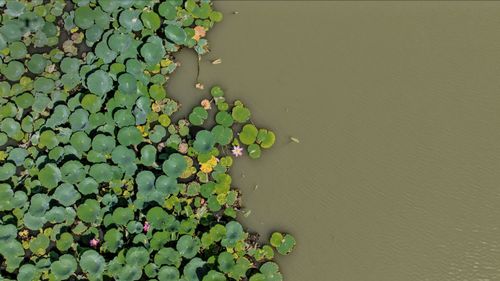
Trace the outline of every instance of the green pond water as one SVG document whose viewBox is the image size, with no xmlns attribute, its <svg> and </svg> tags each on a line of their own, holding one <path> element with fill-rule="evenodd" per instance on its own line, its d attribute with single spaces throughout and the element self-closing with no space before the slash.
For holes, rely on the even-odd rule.
<svg viewBox="0 0 500 281">
<path fill-rule="evenodd" d="M 238 159 L 233 170 L 235 185 L 244 192 L 243 202 L 250 215 L 242 219 L 245 227 L 267 238 L 274 229 L 291 232 L 299 242 L 292 255 L 277 258 L 287 281 L 365 281 L 448 280 L 491 281 L 500 279 L 500 2 L 402 2 L 216 1 L 215 6 L 225 14 L 225 20 L 209 33 L 212 51 L 201 63 L 200 81 L 209 89 L 212 85 L 221 84 L 230 99 L 241 99 L 251 108 L 256 125 L 273 129 L 278 135 L 277 144 L 258 161 Z M 170 81 L 169 92 L 184 104 L 184 113 L 208 91 L 196 90 L 196 55 L 185 50 L 176 57 L 182 64 Z M 209 60 L 222 58 L 222 65 L 212 65 Z M 290 136 L 299 139 L 301 143 L 291 143 Z"/>
</svg>

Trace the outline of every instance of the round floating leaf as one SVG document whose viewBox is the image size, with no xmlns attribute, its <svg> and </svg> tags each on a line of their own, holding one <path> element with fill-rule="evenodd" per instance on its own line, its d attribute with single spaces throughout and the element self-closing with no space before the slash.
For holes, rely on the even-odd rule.
<svg viewBox="0 0 500 281">
<path fill-rule="evenodd" d="M 50 267 L 51 271 L 54 275 L 54 276 L 60 280 L 64 280 L 68 278 L 76 271 L 77 265 L 76 260 L 71 255 L 67 254 L 61 256 L 58 260 L 52 263 Z"/>
<path fill-rule="evenodd" d="M 39 142 L 39 146 L 44 147 L 48 147 L 46 148 L 51 149 L 55 147 L 59 144 L 59 140 L 57 138 L 56 134 L 51 130 L 45 130 L 47 131 L 43 131 L 40 135 Z"/>
<path fill-rule="evenodd" d="M 92 94 L 88 94 L 83 97 L 81 104 L 83 108 L 92 113 L 98 112 L 101 108 L 102 104 L 101 103 L 101 99 L 97 96 Z"/>
<path fill-rule="evenodd" d="M 215 119 L 217 123 L 225 127 L 229 127 L 232 126 L 234 121 L 232 117 L 228 112 L 223 111 L 216 113 Z"/>
<path fill-rule="evenodd" d="M 256 140 L 258 132 L 257 128 L 252 124 L 247 124 L 243 126 L 242 130 L 239 134 L 239 138 L 242 143 L 248 145 L 253 144 Z"/>
<path fill-rule="evenodd" d="M 206 262 L 197 257 L 196 257 L 192 259 L 185 265 L 185 266 L 183 270 L 183 274 L 186 281 L 199 281 L 199 276 L 203 274 L 207 271 L 204 268 Z"/>
<path fill-rule="evenodd" d="M 224 92 L 220 86 L 215 86 L 211 88 L 210 94 L 215 98 L 219 98 L 224 96 Z"/>
<path fill-rule="evenodd" d="M 168 247 L 166 248 L 161 248 L 157 253 L 154 258 L 154 260 L 155 264 L 159 266 L 164 265 L 171 265 L 177 267 L 179 267 L 181 263 L 182 259 L 182 258 L 179 252 L 178 253 L 175 249 Z"/>
<path fill-rule="evenodd" d="M 198 106 L 193 109 L 192 114 L 191 112 L 189 116 L 189 120 L 193 125 L 197 126 L 201 126 L 208 117 L 208 112 L 202 107 Z"/>
<path fill-rule="evenodd" d="M 203 281 L 225 281 L 227 280 L 224 274 L 221 273 L 214 270 L 210 270 L 207 275 L 201 280 Z"/>
<path fill-rule="evenodd" d="M 178 269 L 174 267 L 170 266 L 164 266 L 159 270 L 158 275 L 158 281 L 176 281 L 180 280 L 179 278 L 180 274 Z"/>
<path fill-rule="evenodd" d="M 62 72 L 67 73 L 76 73 L 79 71 L 80 65 L 81 63 L 79 59 L 76 58 L 64 57 L 60 63 L 60 67 Z"/>
<path fill-rule="evenodd" d="M 71 130 L 76 131 L 83 130 L 87 127 L 89 120 L 89 113 L 85 110 L 80 108 L 80 109 L 75 110 L 69 117 L 69 122 L 71 126 Z"/>
<path fill-rule="evenodd" d="M 132 38 L 126 34 L 122 33 L 114 33 L 109 37 L 108 42 L 108 44 L 111 49 L 112 50 L 120 53 L 126 51 L 129 46 L 130 46 L 132 42 Z"/>
<path fill-rule="evenodd" d="M 16 172 L 16 167 L 14 164 L 10 163 L 4 163 L 0 168 L 0 181 L 5 181 L 11 178 Z"/>
<path fill-rule="evenodd" d="M 172 153 L 169 157 L 162 165 L 162 169 L 168 176 L 173 177 L 177 177 L 181 175 L 187 167 L 187 163 L 183 156 L 182 155 L 177 153 Z"/>
<path fill-rule="evenodd" d="M 144 59 L 147 64 L 152 65 L 159 63 L 165 54 L 165 51 L 161 43 L 155 42 L 149 42 L 144 44 L 140 50 L 140 54 Z"/>
<path fill-rule="evenodd" d="M 52 197 L 56 200 L 62 205 L 65 206 L 69 206 L 74 204 L 81 197 L 79 192 L 73 187 L 73 185 L 67 183 L 63 183 L 58 187 L 57 188 L 53 196 Z"/>
<path fill-rule="evenodd" d="M 92 141 L 92 149 L 99 152 L 106 153 L 111 153 L 111 152 L 115 147 L 116 143 L 114 138 L 110 136 L 102 135 L 104 134 L 98 134 L 100 135 L 96 135 Z"/>
<path fill-rule="evenodd" d="M 226 226 L 226 237 L 222 240 L 222 244 L 226 247 L 234 247 L 238 241 L 242 240 L 244 236 L 244 232 L 242 227 L 241 224 L 235 221 L 230 221 Z"/>
<path fill-rule="evenodd" d="M 263 129 L 259 129 L 256 141 L 263 148 L 267 148 L 265 149 L 272 147 L 275 142 L 275 134 L 271 131 Z"/>
<path fill-rule="evenodd" d="M 160 230 L 164 230 L 169 228 L 176 224 L 176 221 L 174 217 L 170 215 L 164 210 L 160 207 L 152 207 L 147 213 L 146 217 L 152 228 Z"/>
<path fill-rule="evenodd" d="M 176 247 L 177 251 L 181 254 L 180 255 L 188 259 L 192 258 L 197 254 L 200 249 L 200 242 L 198 238 L 193 238 L 192 236 L 186 235 L 182 235 L 177 242 Z"/>
<path fill-rule="evenodd" d="M 218 143 L 222 145 L 227 145 L 232 141 L 233 137 L 233 130 L 229 128 L 225 127 L 221 125 L 217 125 L 212 129 L 212 133 L 214 137 L 216 143 Z"/>
<path fill-rule="evenodd" d="M 89 75 L 87 79 L 87 85 L 90 92 L 95 94 L 99 96 L 103 96 L 111 90 L 113 86 L 113 82 L 109 74 L 106 72 L 102 70 L 97 70 Z"/>
<path fill-rule="evenodd" d="M 78 161 L 73 160 L 65 163 L 63 165 L 60 170 L 61 170 L 63 182 L 64 181 L 68 183 L 75 184 L 79 182 L 85 178 L 85 175 L 86 171 L 84 166 Z"/>
<path fill-rule="evenodd" d="M 81 194 L 86 195 L 99 192 L 98 191 L 98 183 L 92 178 L 85 178 L 85 179 L 81 181 L 78 185 L 78 189 Z"/>
<path fill-rule="evenodd" d="M 34 90 L 35 92 L 47 94 L 53 91 L 55 87 L 55 82 L 51 79 L 50 79 L 43 77 L 38 77 L 40 78 L 36 78 L 34 82 Z"/>
<path fill-rule="evenodd" d="M 119 207 L 114 210 L 112 217 L 113 221 L 115 224 L 124 226 L 125 225 L 130 221 L 134 219 L 134 215 L 133 211 L 129 208 L 127 208 Z"/>
<path fill-rule="evenodd" d="M 138 31 L 142 29 L 142 23 L 139 17 L 141 12 L 140 10 L 125 10 L 120 14 L 119 19 L 120 24 L 128 30 L 134 31 Z"/>
<path fill-rule="evenodd" d="M 273 233 L 270 239 L 270 244 L 275 247 L 280 254 L 285 255 L 289 254 L 293 249 L 296 243 L 295 239 L 292 235 L 288 234 L 284 235 L 278 232 L 274 232 L 276 233 Z"/>
<path fill-rule="evenodd" d="M 41 54 L 34 54 L 28 62 L 27 61 L 27 66 L 28 70 L 34 74 L 39 74 L 43 72 L 45 68 L 48 64 L 48 60 L 44 58 Z"/>
<path fill-rule="evenodd" d="M 125 165 L 133 162 L 136 158 L 135 152 L 133 150 L 121 145 L 119 145 L 113 150 L 112 155 L 112 159 L 114 163 L 121 165 Z"/>
<path fill-rule="evenodd" d="M 61 172 L 57 166 L 49 163 L 42 168 L 38 174 L 38 178 L 40 181 L 41 185 L 49 189 L 55 188 L 62 179 L 62 175 Z"/>
<path fill-rule="evenodd" d="M 65 232 L 66 233 L 62 233 L 59 238 L 56 242 L 56 247 L 61 251 L 66 251 L 71 247 L 74 242 L 73 236 L 69 233 Z"/>
<path fill-rule="evenodd" d="M 17 231 L 16 226 L 15 226 L 11 224 L 6 224 L 8 225 L 0 225 L 0 242 L 5 242 L 9 240 L 14 239 L 17 237 Z"/>
<path fill-rule="evenodd" d="M 93 250 L 87 250 L 81 255 L 80 260 L 80 266 L 83 272 L 87 273 L 89 276 L 96 277 L 100 277 L 104 271 L 106 263 L 105 264 L 105 259 L 100 254 Z"/>
<path fill-rule="evenodd" d="M 126 254 L 126 261 L 128 264 L 132 264 L 141 267 L 145 266 L 149 261 L 149 253 L 145 248 L 141 247 L 133 247 L 128 250 Z"/>
<path fill-rule="evenodd" d="M 161 175 L 161 176 L 157 178 L 155 184 L 155 188 L 162 193 L 166 195 L 175 194 L 180 191 L 179 190 L 179 189 L 176 177 L 170 176 Z"/>
<path fill-rule="evenodd" d="M 125 127 L 120 129 L 117 136 L 119 143 L 125 146 L 134 145 L 138 145 L 143 139 L 141 132 L 137 128 L 133 126 L 128 126 L 130 127 Z"/>
<path fill-rule="evenodd" d="M 160 15 L 165 18 L 169 20 L 172 20 L 176 18 L 177 12 L 176 6 L 174 6 L 174 4 L 170 2 L 163 2 L 159 5 L 158 10 Z"/>
<path fill-rule="evenodd" d="M 77 26 L 83 29 L 87 29 L 93 26 L 94 22 L 94 16 L 95 14 L 93 10 L 88 6 L 80 6 L 82 7 L 78 7 L 75 11 L 74 21 Z"/>
<path fill-rule="evenodd" d="M 128 73 L 124 73 L 118 77 L 118 88 L 122 93 L 129 94 L 135 94 L 137 91 L 137 81 L 135 77 L 132 74 Z"/>
<path fill-rule="evenodd" d="M 156 155 L 157 151 L 155 147 L 151 145 L 147 145 L 142 148 L 141 149 L 141 163 L 147 166 L 153 166 L 156 160 Z"/>
<path fill-rule="evenodd" d="M 114 115 L 114 119 L 118 127 L 122 127 L 131 126 L 135 125 L 135 118 L 131 111 L 126 109 L 119 109 Z"/>
<path fill-rule="evenodd" d="M 255 159 L 260 158 L 261 154 L 261 150 L 259 146 L 256 144 L 250 144 L 247 149 L 249 156 L 253 159 Z"/>
<path fill-rule="evenodd" d="M 232 110 L 232 116 L 235 121 L 239 123 L 244 123 L 250 119 L 251 114 L 248 108 L 247 108 L 242 105 L 236 105 Z"/>
<path fill-rule="evenodd" d="M 93 178 L 99 183 L 104 182 L 108 182 L 112 180 L 113 176 L 113 171 L 109 165 L 105 163 L 98 163 L 100 164 L 96 164 L 92 165 L 89 171 L 89 175 Z"/>
<path fill-rule="evenodd" d="M 101 211 L 100 207 L 99 202 L 93 199 L 87 199 L 87 200 L 77 208 L 77 214 L 78 218 L 82 220 L 83 222 L 92 223 L 96 223 L 101 215 Z"/>
<path fill-rule="evenodd" d="M 49 238 L 45 235 L 43 234 L 39 234 L 35 239 L 31 240 L 29 247 L 29 248 L 33 254 L 38 255 L 44 255 L 48 247 L 50 242 Z"/>
<path fill-rule="evenodd" d="M 177 44 L 180 45 L 184 44 L 187 38 L 187 35 L 184 29 L 178 26 L 173 24 L 169 24 L 165 29 L 165 34 L 168 39 Z"/>
<path fill-rule="evenodd" d="M 87 135 L 85 132 L 76 132 L 72 135 L 70 139 L 70 143 L 77 151 L 81 152 L 85 152 L 89 150 L 91 146 L 91 140 Z"/>
<path fill-rule="evenodd" d="M 159 16 L 153 11 L 143 11 L 141 15 L 141 19 L 144 25 L 147 29 L 156 30 L 160 28 L 161 24 L 161 20 Z"/>
<path fill-rule="evenodd" d="M 137 174 L 136 178 L 136 182 L 139 191 L 150 192 L 153 190 L 155 183 L 155 178 L 154 174 L 150 171 L 142 171 Z"/>
<path fill-rule="evenodd" d="M 27 52 L 27 49 L 23 42 L 14 42 L 10 44 L 9 48 L 10 50 L 10 54 L 11 58 L 16 59 L 22 59 L 26 56 Z"/>
<path fill-rule="evenodd" d="M 38 270 L 36 266 L 31 264 L 25 264 L 20 267 L 19 272 L 17 278 L 18 281 L 30 281 L 39 280 L 39 274 Z"/>
<path fill-rule="evenodd" d="M 116 229 L 109 229 L 104 236 L 104 239 L 107 250 L 111 252 L 115 252 L 122 246 L 123 242 L 122 240 L 123 236 L 121 232 Z"/>
<path fill-rule="evenodd" d="M 200 153 L 206 153 L 212 150 L 212 149 L 215 144 L 215 139 L 213 135 L 210 131 L 204 130 L 200 131 L 196 134 L 195 142 L 194 140 L 193 145 L 194 149 Z"/>
<path fill-rule="evenodd" d="M 17 61 L 10 61 L 4 69 L 2 69 L 2 73 L 5 77 L 6 78 L 11 81 L 18 81 L 24 73 L 24 66 L 21 62 Z"/>
</svg>

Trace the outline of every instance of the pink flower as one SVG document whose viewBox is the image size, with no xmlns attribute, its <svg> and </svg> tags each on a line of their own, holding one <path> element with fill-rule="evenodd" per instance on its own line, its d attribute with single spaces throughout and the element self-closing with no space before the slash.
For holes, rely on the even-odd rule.
<svg viewBox="0 0 500 281">
<path fill-rule="evenodd" d="M 243 154 L 243 148 L 241 148 L 238 144 L 237 146 L 233 146 L 233 149 L 231 150 L 232 154 L 236 157 L 242 156 Z"/>
<path fill-rule="evenodd" d="M 94 239 L 90 240 L 90 246 L 95 248 L 96 247 L 99 245 L 99 239 L 93 238 Z"/>
<path fill-rule="evenodd" d="M 151 226 L 150 225 L 148 222 L 145 222 L 143 227 L 143 231 L 146 232 L 148 232 Z"/>
</svg>

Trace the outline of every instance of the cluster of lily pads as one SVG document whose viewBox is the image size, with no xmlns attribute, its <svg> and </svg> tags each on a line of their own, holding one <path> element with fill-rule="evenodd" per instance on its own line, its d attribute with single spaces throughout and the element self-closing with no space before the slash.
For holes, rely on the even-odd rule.
<svg viewBox="0 0 500 281">
<path fill-rule="evenodd" d="M 240 101 L 228 102 L 219 86 L 211 87 L 210 94 L 186 118 L 174 123 L 171 118 L 180 105 L 168 96 L 165 87 L 169 75 L 176 67 L 172 54 L 184 47 L 194 49 L 200 56 L 208 51 L 205 33 L 223 18 L 207 0 L 0 0 L 0 213 L 0 280 L 97 280 L 220 281 L 227 280 L 280 281 L 282 276 L 273 260 L 275 250 L 281 254 L 289 254 L 296 241 L 290 234 L 273 233 L 269 245 L 260 245 L 256 235 L 246 232 L 236 218 L 241 208 L 241 194 L 231 186 L 229 171 L 235 157 L 245 154 L 252 158 L 259 158 L 262 151 L 271 147 L 276 139 L 273 132 L 253 125 L 250 110 Z"/>
</svg>

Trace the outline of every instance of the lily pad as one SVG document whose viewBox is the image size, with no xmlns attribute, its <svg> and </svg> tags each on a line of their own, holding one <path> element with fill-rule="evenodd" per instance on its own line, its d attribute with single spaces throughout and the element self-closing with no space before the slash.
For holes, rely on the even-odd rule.
<svg viewBox="0 0 500 281">
<path fill-rule="evenodd" d="M 87 250 L 81 255 L 79 264 L 83 272 L 87 273 L 90 277 L 94 278 L 101 277 L 106 265 L 105 260 L 100 254 L 93 250 Z"/>
<path fill-rule="evenodd" d="M 111 90 L 113 86 L 113 82 L 109 74 L 102 70 L 97 70 L 89 75 L 86 82 L 89 90 L 90 90 L 90 92 L 95 94 L 99 96 L 103 96 Z"/>
</svg>

